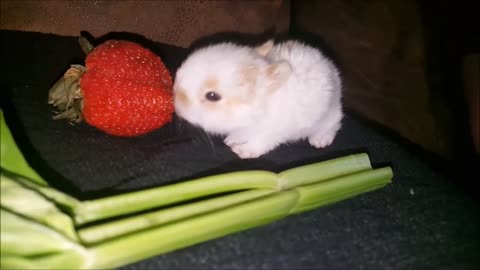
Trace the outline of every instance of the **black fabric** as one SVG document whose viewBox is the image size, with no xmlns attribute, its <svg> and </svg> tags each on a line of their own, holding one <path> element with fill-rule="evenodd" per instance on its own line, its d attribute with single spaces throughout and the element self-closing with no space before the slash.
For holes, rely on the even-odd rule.
<svg viewBox="0 0 480 270">
<path fill-rule="evenodd" d="M 343 127 L 333 145 L 323 150 L 317 150 L 303 142 L 283 146 L 257 160 L 240 160 L 217 138 L 207 136 L 202 132 L 176 119 L 172 124 L 144 136 L 128 139 L 109 136 L 83 123 L 73 126 L 64 121 L 51 121 L 52 112 L 47 103 L 47 91 L 72 63 L 81 63 L 83 56 L 75 38 L 35 33 L 2 31 L 1 72 L 2 103 L 7 119 L 29 160 L 55 187 L 85 199 L 176 182 L 211 174 L 235 170 L 262 169 L 277 171 L 307 163 L 364 151 L 368 152 L 375 166 L 393 165 L 395 175 L 392 184 L 382 189 L 306 213 L 299 214 L 268 225 L 207 242 L 129 265 L 122 269 L 313 269 L 473 269 L 479 266 L 479 218 L 478 205 L 461 190 L 424 160 L 418 152 L 406 147 L 403 143 L 352 115 L 346 117 Z M 140 42 L 159 54 L 173 72 L 188 52 L 183 49 L 146 41 L 134 35 L 116 33 L 104 38 L 121 37 Z"/>
</svg>

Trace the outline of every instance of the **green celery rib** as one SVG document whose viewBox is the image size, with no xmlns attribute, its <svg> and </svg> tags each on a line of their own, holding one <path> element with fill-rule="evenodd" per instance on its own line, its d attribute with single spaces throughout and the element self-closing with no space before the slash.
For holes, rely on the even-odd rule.
<svg viewBox="0 0 480 270">
<path fill-rule="evenodd" d="M 12 179 L 28 188 L 33 190 L 41 194 L 47 198 L 52 201 L 70 214 L 74 212 L 74 209 L 80 205 L 80 201 L 71 196 L 67 194 L 57 190 L 51 187 L 38 185 L 36 183 L 17 175 L 13 175 L 15 176 L 11 176 Z M 3 172 L 6 173 L 8 172 Z"/>
<path fill-rule="evenodd" d="M 12 179 L 10 174 L 5 174 L 2 170 L 0 173 L 0 201 L 1 207 L 35 220 L 48 226 L 69 237 L 70 239 L 77 240 L 76 232 L 71 217 L 63 212 L 51 201 L 47 199 L 33 190 L 26 188 Z"/>
<path fill-rule="evenodd" d="M 96 243 L 125 234 L 149 228 L 192 216 L 212 211 L 243 202 L 272 193 L 274 190 L 262 190 L 254 189 L 212 199 L 160 210 L 122 219 L 88 227 L 79 230 L 78 234 L 82 241 L 89 244 Z M 304 187 L 297 187 L 301 195 L 299 206 L 304 207 L 301 209 L 293 209 L 292 212 L 302 212 L 311 208 L 315 208 L 327 201 L 331 203 L 361 193 L 365 192 L 368 187 L 375 189 L 387 184 L 388 180 L 392 173 L 390 168 L 382 168 L 382 169 L 363 171 L 353 174 L 337 178 L 330 181 L 326 181 Z M 379 183 L 378 179 L 385 180 Z M 317 199 L 312 201 L 312 197 Z M 354 182 L 355 186 L 351 187 Z M 306 201 L 310 203 L 302 203 Z"/>
<path fill-rule="evenodd" d="M 15 269 L 24 270 L 30 269 L 35 270 L 43 269 L 48 270 L 56 269 L 60 270 L 67 269 L 99 269 L 91 266 L 93 263 L 92 257 L 87 249 L 83 254 L 70 250 L 65 250 L 59 253 L 45 254 L 34 257 L 27 257 L 15 255 L 2 254 L 0 258 L 0 269 L 11 270 Z"/>
<path fill-rule="evenodd" d="M 272 194 L 250 201 L 205 214 L 193 217 L 176 222 L 110 240 L 92 247 L 95 259 L 95 267 L 116 267 L 135 262 L 150 257 L 230 234 L 266 224 L 282 218 L 290 214 L 294 214 L 309 210 L 379 188 L 390 182 L 392 176 L 390 167 L 373 170 L 369 170 L 319 183 L 276 192 Z"/>
<path fill-rule="evenodd" d="M 337 178 L 332 180 L 300 187 L 296 188 L 300 195 L 299 202 L 296 207 L 291 210 L 291 214 L 295 214 L 316 208 L 342 200 L 373 190 L 380 188 L 390 183 L 393 176 L 392 171 L 390 167 L 385 167 L 383 168 L 375 169 L 363 171 L 353 174 Z"/>
<path fill-rule="evenodd" d="M 47 185 L 46 181 L 38 175 L 36 171 L 32 169 L 25 159 L 23 155 L 19 149 L 5 121 L 4 116 L 3 110 L 0 109 L 0 147 L 0 164 L 1 168 L 21 175 L 30 179 L 38 184 L 43 185 Z"/>
<path fill-rule="evenodd" d="M 11 255 L 6 255 L 2 253 L 0 257 L 0 263 L 1 269 L 31 269 L 38 269 L 38 265 L 35 265 L 35 262 L 21 256 Z"/>
<path fill-rule="evenodd" d="M 254 189 L 210 199 L 169 208 L 137 215 L 116 221 L 113 221 L 89 227 L 83 228 L 78 231 L 79 238 L 85 243 L 89 244 L 96 243 L 109 239 L 137 231 L 146 229 L 204 213 L 220 209 L 271 194 L 276 191 L 270 189 Z"/>
<path fill-rule="evenodd" d="M 42 195 L 70 213 L 73 213 L 74 209 L 81 203 L 77 199 L 67 194 L 48 186 L 44 186 L 22 176 L 7 170 L 6 171 L 2 166 L 1 171 L 2 177 L 7 177 L 13 181 L 21 185 L 25 188 L 36 192 Z"/>
<path fill-rule="evenodd" d="M 118 267 L 164 253 L 251 228 L 263 225 L 285 217 L 290 214 L 294 214 L 309 210 L 360 194 L 383 186 L 390 181 L 392 174 L 390 167 L 381 169 L 369 170 L 317 183 L 282 191 L 268 190 L 262 190 L 266 192 L 273 192 L 262 197 L 207 213 L 194 216 L 161 226 L 120 236 L 85 249 L 75 244 L 54 231 L 34 222 L 25 220 L 2 210 L 2 260 L 2 268 L 11 267 L 53 268 L 62 267 L 97 269 Z M 34 254 L 38 252 L 38 257 L 22 256 L 21 254 Z M 24 248 L 30 246 L 30 252 Z M 27 231 L 31 236 L 25 237 Z M 48 255 L 48 251 L 55 252 Z M 47 239 L 41 240 L 42 236 Z"/>
<path fill-rule="evenodd" d="M 357 154 L 299 167 L 277 174 L 266 171 L 247 171 L 230 173 L 206 177 L 171 185 L 119 195 L 101 199 L 83 202 L 81 206 L 76 209 L 75 216 L 76 223 L 81 225 L 90 222 L 112 217 L 180 202 L 199 197 L 232 191 L 248 189 L 272 189 L 279 190 L 329 179 L 372 168 L 367 154 Z"/>
<path fill-rule="evenodd" d="M 89 251 L 76 242 L 69 239 L 55 230 L 38 223 L 33 220 L 25 218 L 2 208 L 0 212 L 1 231 L 0 246 L 2 259 L 0 263 L 1 269 L 74 269 L 94 268 L 94 259 Z"/>
<path fill-rule="evenodd" d="M 239 205 L 234 206 L 208 214 L 191 218 L 164 226 L 115 239 L 96 246 L 91 249 L 95 258 L 95 267 L 102 268 L 114 268 L 153 256 L 222 236 L 271 222 L 282 218 L 286 216 L 291 206 L 295 204 L 298 199 L 298 194 L 295 190 L 281 192 Z"/>
<path fill-rule="evenodd" d="M 88 222 L 153 208 L 167 205 L 209 195 L 232 191 L 256 188 L 263 189 L 274 189 L 277 184 L 276 180 L 277 178 L 276 174 L 266 171 L 246 171 L 242 172 L 235 172 L 201 178 L 161 187 L 148 189 L 95 200 L 82 202 L 81 206 L 76 209 L 75 216 L 75 220 L 77 224 L 83 224 Z"/>
<path fill-rule="evenodd" d="M 26 256 L 31 256 L 38 255 L 38 253 L 50 253 L 62 251 L 66 246 L 70 245 L 70 241 L 56 231 L 37 223 L 36 222 L 22 217 L 1 207 L 0 213 L 1 221 L 1 236 L 0 243 L 2 254 L 12 254 Z"/>
<path fill-rule="evenodd" d="M 315 163 L 294 168 L 279 173 L 279 181 L 282 189 L 288 189 L 288 188 L 301 186 L 318 182 L 361 171 L 372 169 L 368 155 L 365 153 L 361 153 Z"/>
</svg>

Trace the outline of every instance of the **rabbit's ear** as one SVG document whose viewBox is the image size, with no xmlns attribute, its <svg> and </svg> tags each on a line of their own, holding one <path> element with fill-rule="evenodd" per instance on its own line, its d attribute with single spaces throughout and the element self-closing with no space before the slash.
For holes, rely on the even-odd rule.
<svg viewBox="0 0 480 270">
<path fill-rule="evenodd" d="M 274 41 L 271 39 L 260 45 L 254 48 L 255 51 L 262 56 L 265 56 L 270 52 L 274 45 Z"/>
</svg>

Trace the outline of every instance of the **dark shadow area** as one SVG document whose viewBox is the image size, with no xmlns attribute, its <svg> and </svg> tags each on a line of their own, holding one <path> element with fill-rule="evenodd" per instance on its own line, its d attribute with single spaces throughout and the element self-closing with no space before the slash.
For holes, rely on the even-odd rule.
<svg viewBox="0 0 480 270">
<path fill-rule="evenodd" d="M 480 179 L 478 167 L 480 160 L 475 152 L 472 138 L 469 127 L 468 107 L 465 98 L 465 91 L 463 73 L 463 58 L 467 53 L 480 52 L 480 32 L 478 26 L 478 16 L 474 1 L 459 1 L 454 4 L 443 1 L 419 1 L 420 14 L 424 28 L 426 78 L 432 101 L 432 105 L 437 113 L 442 112 L 441 104 L 446 104 L 447 108 L 451 115 L 445 123 L 439 123 L 439 125 L 448 127 L 452 135 L 451 145 L 453 146 L 452 160 L 442 164 L 444 171 L 452 180 L 478 199 L 480 192 L 476 187 L 476 179 Z M 447 117 L 437 117 L 443 120 Z"/>
<path fill-rule="evenodd" d="M 18 147 L 28 163 L 38 174 L 52 186 L 69 194 L 75 197 L 80 198 L 82 194 L 79 188 L 48 165 L 39 153 L 35 149 L 27 135 L 23 125 L 18 117 L 18 114 L 15 107 L 10 103 L 11 99 L 7 91 L 2 91 L 0 94 L 0 106 L 4 113 L 4 117 L 7 124 Z M 7 89 L 2 84 L 1 89 Z"/>
<path fill-rule="evenodd" d="M 297 1 L 291 1 L 290 14 L 289 37 L 293 38 L 298 39 L 313 47 L 320 49 L 323 53 L 335 63 L 339 69 L 341 74 L 344 69 L 342 62 L 339 57 L 334 48 L 327 43 L 323 37 L 317 34 L 306 31 L 297 25 L 297 16 L 301 16 L 298 11 L 297 5 Z"/>
<path fill-rule="evenodd" d="M 419 157 L 424 161 L 430 165 L 433 169 L 438 170 L 442 170 L 447 162 L 449 161 L 444 158 L 423 148 L 419 145 L 409 140 L 397 133 L 397 132 L 363 116 L 351 110 L 345 108 L 345 111 L 350 117 L 363 124 L 370 127 L 379 133 L 393 140 L 400 145 L 405 149 Z"/>
</svg>

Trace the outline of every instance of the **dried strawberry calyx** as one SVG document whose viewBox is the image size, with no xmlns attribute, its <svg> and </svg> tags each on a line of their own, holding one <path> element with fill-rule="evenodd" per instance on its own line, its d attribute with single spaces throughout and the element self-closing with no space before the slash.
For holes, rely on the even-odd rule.
<svg viewBox="0 0 480 270">
<path fill-rule="evenodd" d="M 55 114 L 53 117 L 54 120 L 63 119 L 67 119 L 73 122 L 82 122 L 82 110 L 83 104 L 80 86 L 80 79 L 86 71 L 85 67 L 81 65 L 71 65 L 71 66 L 62 77 L 55 84 L 49 91 L 48 103 L 56 108 Z"/>
<path fill-rule="evenodd" d="M 86 71 L 86 67 L 77 64 L 71 66 L 49 91 L 48 103 L 57 108 L 54 112 L 55 114 L 52 118 L 55 120 L 66 119 L 73 123 L 78 123 L 82 121 L 83 100 L 80 85 L 80 79 Z M 78 40 L 80 46 L 83 51 L 87 55 L 93 50 L 94 46 L 83 34 Z"/>
</svg>

